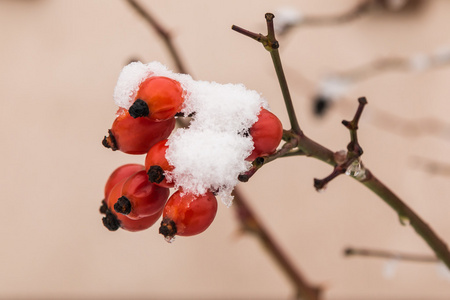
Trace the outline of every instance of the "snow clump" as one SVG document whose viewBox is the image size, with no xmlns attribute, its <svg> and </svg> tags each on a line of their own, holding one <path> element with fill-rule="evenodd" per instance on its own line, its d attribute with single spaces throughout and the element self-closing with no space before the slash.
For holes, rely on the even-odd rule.
<svg viewBox="0 0 450 300">
<path fill-rule="evenodd" d="M 257 120 L 257 116 L 262 108 L 268 109 L 268 105 L 258 92 L 246 89 L 243 84 L 220 84 L 215 82 L 201 81 L 195 81 L 190 75 L 174 73 L 158 62 L 153 62 L 146 64 L 139 62 L 133 62 L 123 68 L 118 80 L 113 97 L 116 104 L 120 107 L 127 109 L 131 106 L 141 83 L 150 76 L 163 76 L 179 81 L 185 92 L 185 100 L 181 112 L 185 115 L 194 115 L 189 127 L 176 129 L 168 139 L 168 148 L 166 155 L 169 162 L 174 166 L 174 170 L 167 175 L 169 180 L 173 180 L 176 188 L 181 188 L 185 192 L 197 194 L 202 194 L 209 190 L 214 191 L 227 206 L 231 205 L 233 198 L 231 194 L 238 181 L 238 175 L 247 171 L 252 164 L 244 159 L 250 155 L 254 147 L 251 136 L 247 134 L 249 129 Z"/>
</svg>

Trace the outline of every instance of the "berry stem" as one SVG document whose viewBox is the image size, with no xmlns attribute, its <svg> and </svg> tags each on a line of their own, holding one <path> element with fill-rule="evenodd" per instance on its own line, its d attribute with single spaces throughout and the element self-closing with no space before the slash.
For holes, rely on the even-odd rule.
<svg viewBox="0 0 450 300">
<path fill-rule="evenodd" d="M 289 153 L 293 148 L 295 148 L 298 143 L 298 138 L 294 135 L 278 150 L 273 154 L 263 157 L 259 157 L 252 162 L 252 167 L 248 171 L 243 174 L 239 175 L 238 179 L 242 182 L 246 182 L 264 165 L 280 157 L 282 157 Z"/>
</svg>

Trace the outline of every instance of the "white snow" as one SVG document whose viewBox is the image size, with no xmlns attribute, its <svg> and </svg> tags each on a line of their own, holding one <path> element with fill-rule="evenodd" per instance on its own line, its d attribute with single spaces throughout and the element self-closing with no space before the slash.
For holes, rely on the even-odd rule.
<svg viewBox="0 0 450 300">
<path fill-rule="evenodd" d="M 117 105 L 128 109 L 133 102 L 140 84 L 149 76 L 164 76 L 179 81 L 187 94 L 181 111 L 187 115 L 195 113 L 188 129 L 178 129 L 168 138 L 167 160 L 176 168 L 167 176 L 176 182 L 175 188 L 182 188 L 184 192 L 203 194 L 209 189 L 217 193 L 221 200 L 228 206 L 232 203 L 231 193 L 238 182 L 237 178 L 239 174 L 248 170 L 251 164 L 244 159 L 253 151 L 253 142 L 251 137 L 240 134 L 248 130 L 256 120 L 261 107 L 268 108 L 268 104 L 258 92 L 246 89 L 243 84 L 221 84 L 214 82 L 192 80 L 191 76 L 172 72 L 159 62 L 146 63 L 134 62 L 124 67 L 120 75 L 114 93 L 114 100 Z"/>
<path fill-rule="evenodd" d="M 165 76 L 180 81 L 184 89 L 186 90 L 186 86 L 184 86 L 193 80 L 189 75 L 180 74 L 176 74 L 167 69 L 167 67 L 158 62 L 153 62 L 148 64 L 144 64 L 140 62 L 132 62 L 123 68 L 119 76 L 114 92 L 113 98 L 117 106 L 127 109 L 131 106 L 135 99 L 134 99 L 141 83 L 150 76 Z"/>
<path fill-rule="evenodd" d="M 238 182 L 237 178 L 240 173 L 247 171 L 251 164 L 244 159 L 251 153 L 253 147 L 253 143 L 250 137 L 244 137 L 240 136 L 235 132 L 219 132 L 213 129 L 204 128 L 206 129 L 178 129 L 169 139 L 166 155 L 170 163 L 175 166 L 174 170 L 168 177 L 169 180 L 174 179 L 176 183 L 176 187 L 182 187 L 185 192 L 193 192 L 197 194 L 203 194 L 209 189 L 218 192 L 221 199 L 225 204 L 230 205 L 232 201 L 231 193 L 234 187 Z"/>
<path fill-rule="evenodd" d="M 342 97 L 348 90 L 351 83 L 350 79 L 344 77 L 338 76 L 328 76 L 324 78 L 319 82 L 318 87 L 318 94 L 328 99 L 332 100 L 336 100 Z"/>
<path fill-rule="evenodd" d="M 294 26 L 299 23 L 303 21 L 304 17 L 300 11 L 292 7 L 286 7 L 280 7 L 276 10 L 274 16 L 275 14 L 274 28 L 275 32 L 279 34 L 283 33 L 286 28 L 290 26 Z"/>
</svg>

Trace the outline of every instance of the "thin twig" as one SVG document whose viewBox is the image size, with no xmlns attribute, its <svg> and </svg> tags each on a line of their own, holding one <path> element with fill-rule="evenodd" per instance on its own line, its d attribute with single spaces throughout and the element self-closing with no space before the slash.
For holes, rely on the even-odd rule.
<svg viewBox="0 0 450 300">
<path fill-rule="evenodd" d="M 267 36 L 251 32 L 235 25 L 232 26 L 232 29 L 255 40 L 259 42 L 263 45 L 266 50 L 270 52 L 274 66 L 280 86 L 288 114 L 291 126 L 292 131 L 298 134 L 302 134 L 295 112 L 287 83 L 284 72 L 282 66 L 281 60 L 278 49 L 279 48 L 279 44 L 275 37 L 274 27 L 273 22 L 274 14 L 268 13 L 265 15 L 268 33 Z"/>
<path fill-rule="evenodd" d="M 435 263 L 440 261 L 437 257 L 428 255 L 412 254 L 406 253 L 396 252 L 384 250 L 364 249 L 360 248 L 355 248 L 349 247 L 344 250 L 344 256 L 361 256 L 379 258 L 395 259 L 395 260 L 416 262 L 420 262 Z"/>
<path fill-rule="evenodd" d="M 413 157 L 411 160 L 414 166 L 415 167 L 420 169 L 433 175 L 448 176 L 446 177 L 450 176 L 450 165 L 449 163 L 433 160 L 428 159 L 430 158 L 417 157 Z"/>
<path fill-rule="evenodd" d="M 284 131 L 283 138 L 288 141 L 278 150 L 274 153 L 270 155 L 265 156 L 256 158 L 252 163 L 252 167 L 248 171 L 243 174 L 239 175 L 238 179 L 242 182 L 246 182 L 264 165 L 278 158 L 286 156 L 291 153 L 298 143 L 298 141 L 295 134 L 290 131 Z M 294 150 L 297 155 L 301 155 L 298 150 Z"/>
<path fill-rule="evenodd" d="M 347 172 L 351 166 L 356 162 L 359 169 L 347 174 L 352 174 L 356 176 L 355 172 L 364 176 L 364 170 L 360 161 L 359 162 L 359 157 L 363 154 L 363 150 L 359 144 L 357 136 L 358 125 L 364 106 L 367 105 L 367 101 L 365 97 L 358 98 L 359 105 L 354 117 L 352 121 L 348 121 L 344 120 L 342 123 L 350 132 L 350 141 L 347 147 L 348 152 L 346 154 L 346 158 L 335 166 L 331 174 L 326 177 L 322 179 L 314 179 L 314 187 L 319 191 L 323 190 L 328 183 L 335 178 L 340 175 Z"/>
<path fill-rule="evenodd" d="M 298 269 L 294 268 L 294 264 L 289 259 L 262 224 L 238 190 L 236 188 L 233 193 L 235 198 L 233 204 L 236 208 L 237 216 L 244 231 L 254 234 L 259 240 L 265 248 L 272 256 L 292 283 L 297 288 L 297 297 L 308 300 L 320 299 L 320 288 L 310 285 Z"/>
<path fill-rule="evenodd" d="M 346 11 L 331 15 L 319 15 L 315 16 L 311 15 L 301 16 L 301 15 L 297 18 L 282 25 L 277 34 L 284 35 L 288 33 L 288 32 L 297 27 L 314 26 L 330 26 L 346 24 L 368 15 L 378 8 L 388 12 L 405 12 L 418 10 L 425 1 L 419 0 L 407 0 L 402 2 L 394 1 L 372 0 L 363 0 L 358 3 Z M 390 3 L 392 2 L 399 2 L 397 3 Z"/>
<path fill-rule="evenodd" d="M 435 253 L 446 265 L 450 270 L 450 253 L 448 247 L 444 241 L 432 230 L 430 226 L 426 223 L 408 206 L 395 194 L 373 175 L 369 170 L 364 168 L 360 174 L 352 177 L 360 182 L 376 194 L 392 208 L 396 211 L 402 223 L 409 223 L 415 230 L 428 244 Z M 338 164 L 332 151 L 310 139 L 302 133 L 298 135 L 298 143 L 297 147 L 301 154 L 314 157 L 327 163 L 334 167 Z M 261 40 L 264 46 L 270 45 L 267 41 Z M 293 109 L 293 107 L 287 106 L 287 109 Z M 294 115 L 293 112 L 288 111 L 288 113 Z M 281 63 L 274 61 L 274 64 Z M 278 66 L 281 72 L 283 70 Z M 266 21 L 268 21 L 267 17 L 266 13 Z"/>
<path fill-rule="evenodd" d="M 302 19 L 297 25 L 305 26 L 310 25 L 310 26 L 321 25 L 333 25 L 346 23 L 355 20 L 369 12 L 372 4 L 370 0 L 364 0 L 359 3 L 347 11 L 343 13 L 334 15 L 326 16 L 307 16 Z"/>
<path fill-rule="evenodd" d="M 157 33 L 162 40 L 166 46 L 171 56 L 174 60 L 177 70 L 182 73 L 186 74 L 186 70 L 184 65 L 176 48 L 173 43 L 170 33 L 161 26 L 159 22 L 157 22 L 155 18 L 135 0 L 126 0 L 135 11 L 144 18 Z"/>
</svg>

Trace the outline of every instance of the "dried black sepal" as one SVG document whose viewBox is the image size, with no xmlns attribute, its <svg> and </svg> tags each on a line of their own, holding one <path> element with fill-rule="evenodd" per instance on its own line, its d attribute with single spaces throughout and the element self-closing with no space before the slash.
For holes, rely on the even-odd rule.
<svg viewBox="0 0 450 300">
<path fill-rule="evenodd" d="M 147 117 L 149 114 L 150 113 L 149 108 L 147 104 L 144 100 L 140 99 L 138 99 L 134 101 L 134 102 L 130 107 L 128 110 L 131 117 L 132 116 L 134 118 L 143 117 Z"/>
<path fill-rule="evenodd" d="M 108 209 L 106 213 L 106 216 L 102 218 L 103 225 L 109 230 L 111 231 L 115 231 L 119 229 L 120 227 L 120 222 L 114 214 Z"/>
<path fill-rule="evenodd" d="M 175 236 L 177 232 L 177 228 L 175 223 L 173 220 L 166 218 L 164 218 L 161 223 L 159 230 L 159 233 L 163 235 L 163 236 L 167 238 L 168 237 L 170 238 Z"/>
<path fill-rule="evenodd" d="M 131 212 L 132 208 L 132 207 L 131 203 L 127 197 L 123 196 L 121 197 L 120 197 L 114 205 L 114 209 L 117 213 L 121 213 L 122 214 L 127 215 Z"/>
<path fill-rule="evenodd" d="M 154 165 L 150 167 L 148 172 L 147 172 L 149 179 L 150 182 L 154 183 L 158 183 L 162 182 L 165 178 L 164 170 L 159 166 L 158 165 Z"/>
<path fill-rule="evenodd" d="M 100 213 L 102 214 L 106 214 L 106 213 L 108 209 L 105 199 L 103 199 L 101 203 L 101 205 L 99 209 Z"/>
<path fill-rule="evenodd" d="M 108 130 L 108 136 L 105 136 L 102 142 L 102 143 L 104 147 L 112 149 L 114 151 L 118 150 L 117 142 L 111 130 Z"/>
</svg>

